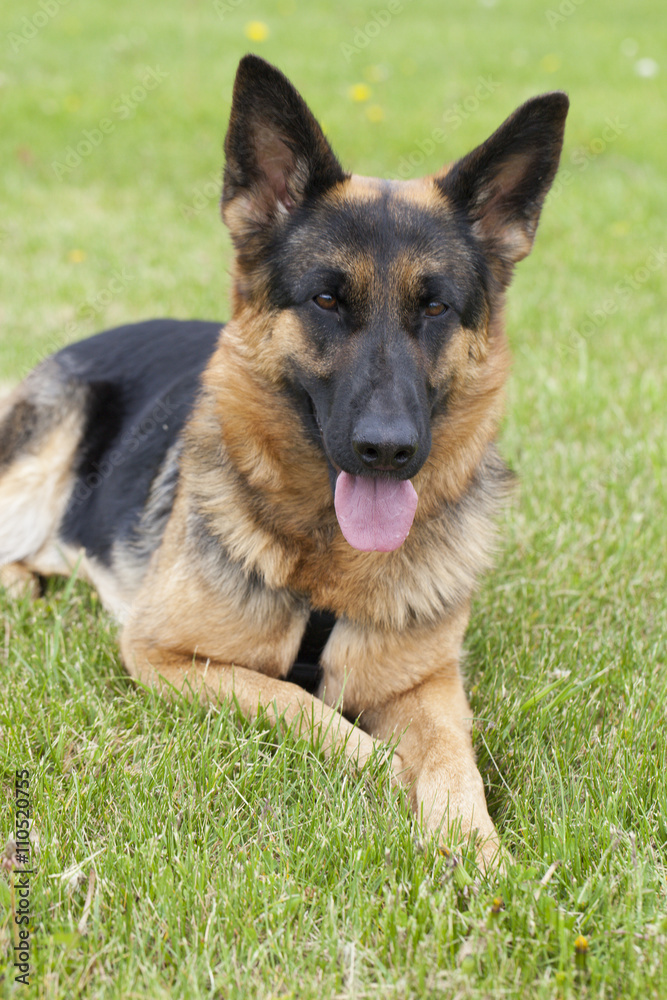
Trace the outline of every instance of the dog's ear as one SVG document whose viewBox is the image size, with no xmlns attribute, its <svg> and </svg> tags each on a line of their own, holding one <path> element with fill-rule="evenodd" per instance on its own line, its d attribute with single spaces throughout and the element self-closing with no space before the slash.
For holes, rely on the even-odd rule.
<svg viewBox="0 0 667 1000">
<path fill-rule="evenodd" d="M 346 177 L 317 122 L 298 92 L 279 70 L 255 55 L 247 55 L 240 61 L 235 80 L 229 126 L 225 141 L 225 164 L 222 203 L 223 216 L 238 247 L 250 238 L 268 234 L 276 223 L 312 196 L 319 194 Z"/>
<path fill-rule="evenodd" d="M 525 257 L 531 250 L 543 202 L 555 176 L 561 152 L 565 122 L 569 104 L 567 96 L 561 92 L 552 92 L 531 99 L 517 109 L 488 140 L 436 177 L 435 182 L 453 205 L 464 212 L 473 225 L 473 229 L 497 263 L 497 271 L 502 281 L 509 281 L 514 264 Z"/>
</svg>

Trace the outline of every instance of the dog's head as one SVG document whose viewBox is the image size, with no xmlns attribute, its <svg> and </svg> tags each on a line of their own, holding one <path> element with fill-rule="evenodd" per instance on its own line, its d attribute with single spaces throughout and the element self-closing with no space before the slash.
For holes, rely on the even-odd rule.
<svg viewBox="0 0 667 1000">
<path fill-rule="evenodd" d="M 226 147 L 222 211 L 236 247 L 234 316 L 253 315 L 245 326 L 256 340 L 248 348 L 269 378 L 291 396 L 310 435 L 325 452 L 335 493 L 336 514 L 346 539 L 356 548 L 388 551 L 403 543 L 411 525 L 418 499 L 412 484 L 439 441 L 439 461 L 453 441 L 476 434 L 485 446 L 484 419 L 495 425 L 506 366 L 497 360 L 502 352 L 501 302 L 515 263 L 530 253 L 543 201 L 558 167 L 568 100 L 562 92 L 547 93 L 525 103 L 481 146 L 438 174 L 416 181 L 390 181 L 345 174 L 307 105 L 281 72 L 255 56 L 245 56 L 238 67 Z"/>
</svg>

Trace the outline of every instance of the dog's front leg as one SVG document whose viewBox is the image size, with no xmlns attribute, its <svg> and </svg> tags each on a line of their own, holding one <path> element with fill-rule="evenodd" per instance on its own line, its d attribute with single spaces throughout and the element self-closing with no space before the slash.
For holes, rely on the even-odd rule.
<svg viewBox="0 0 667 1000">
<path fill-rule="evenodd" d="M 195 695 L 208 703 L 235 702 L 246 719 L 254 719 L 263 709 L 272 721 L 287 725 L 296 733 L 318 741 L 326 754 L 341 747 L 346 758 L 356 766 L 361 767 L 375 750 L 386 751 L 372 736 L 352 724 L 339 713 L 294 684 L 245 667 L 177 652 L 139 641 L 126 635 L 121 643 L 124 660 L 129 673 L 137 680 L 166 694 L 182 693 L 189 697 Z M 402 769 L 401 758 L 394 754 L 393 764 L 394 772 Z"/>
<path fill-rule="evenodd" d="M 400 740 L 397 750 L 403 764 L 397 775 L 409 790 L 415 811 L 429 831 L 438 832 L 444 845 L 452 846 L 467 840 L 477 830 L 479 853 L 486 867 L 492 867 L 499 848 L 497 833 L 487 811 L 483 783 L 475 761 L 471 735 L 471 712 L 463 687 L 459 666 L 460 649 L 468 618 L 468 607 L 463 607 L 438 624 L 395 630 L 371 627 L 343 619 L 338 622 L 323 654 L 324 675 L 322 696 L 330 705 L 341 702 L 348 717 L 360 717 L 361 726 L 374 737 L 386 741 Z"/>
<path fill-rule="evenodd" d="M 372 736 L 385 740 L 400 738 L 398 750 L 404 766 L 398 777 L 408 788 L 414 810 L 429 832 L 437 832 L 443 844 L 451 848 L 466 841 L 475 830 L 477 834 L 477 849 L 486 868 L 494 867 L 499 851 L 498 836 L 487 809 L 482 778 L 476 765 L 471 737 L 471 714 L 457 668 L 441 676 L 432 677 L 408 692 L 396 696 L 380 706 L 362 714 L 361 723 Z"/>
</svg>

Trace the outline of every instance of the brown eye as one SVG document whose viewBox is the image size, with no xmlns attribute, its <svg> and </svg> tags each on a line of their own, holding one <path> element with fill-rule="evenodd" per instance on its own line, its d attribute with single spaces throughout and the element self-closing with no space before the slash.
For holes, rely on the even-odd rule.
<svg viewBox="0 0 667 1000">
<path fill-rule="evenodd" d="M 337 302 L 336 297 L 328 293 L 322 293 L 314 297 L 314 302 L 321 308 L 325 310 L 334 310 L 337 306 Z"/>
<path fill-rule="evenodd" d="M 442 315 L 448 308 L 448 306 L 442 302 L 434 299 L 433 301 L 429 302 L 425 309 L 425 315 L 428 316 L 433 317 Z"/>
</svg>

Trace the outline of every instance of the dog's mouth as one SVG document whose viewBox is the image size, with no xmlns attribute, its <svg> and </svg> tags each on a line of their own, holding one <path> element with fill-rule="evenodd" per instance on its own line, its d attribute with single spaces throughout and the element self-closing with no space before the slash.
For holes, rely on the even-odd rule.
<svg viewBox="0 0 667 1000">
<path fill-rule="evenodd" d="M 330 458 L 325 443 L 324 432 L 313 401 L 309 399 L 311 415 L 319 434 L 319 441 L 329 466 L 336 515 L 342 534 L 350 546 L 361 551 L 391 552 L 400 547 L 406 539 L 413 523 L 418 501 L 418 496 L 410 480 L 400 480 L 381 472 L 357 475 L 344 471 Z"/>
</svg>

